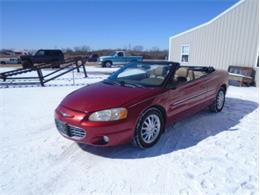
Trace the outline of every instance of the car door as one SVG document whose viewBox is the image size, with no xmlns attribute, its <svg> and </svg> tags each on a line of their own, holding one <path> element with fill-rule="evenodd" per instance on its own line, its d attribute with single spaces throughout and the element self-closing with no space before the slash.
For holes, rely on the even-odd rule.
<svg viewBox="0 0 260 195">
<path fill-rule="evenodd" d="M 44 63 L 45 62 L 46 63 L 50 63 L 56 61 L 57 61 L 57 56 L 56 58 L 57 54 L 56 56 L 56 51 L 48 50 L 46 50 L 45 54 L 44 58 L 45 57 Z"/>
<path fill-rule="evenodd" d="M 58 56 L 58 52 L 54 50 L 55 51 L 47 51 L 46 54 L 46 59 L 47 57 L 46 62 L 50 63 L 59 61 Z"/>
<path fill-rule="evenodd" d="M 168 91 L 168 110 L 169 116 L 173 121 L 181 119 L 198 111 L 202 108 L 202 105 L 206 96 L 207 91 L 207 87 L 205 82 L 204 79 L 198 79 L 196 80 L 192 80 L 185 83 L 175 88 Z"/>
<path fill-rule="evenodd" d="M 203 98 L 202 104 L 211 104 L 213 99 L 215 99 L 217 91 L 216 89 L 217 81 L 216 83 L 217 77 L 217 76 L 214 72 L 210 72 L 210 73 L 205 71 L 201 71 L 197 70 L 198 71 L 194 71 L 195 75 L 195 77 L 198 81 L 203 82 L 206 87 L 207 91 L 205 95 L 205 98 Z"/>
<path fill-rule="evenodd" d="M 123 52 L 118 52 L 117 57 L 117 62 L 120 63 L 125 63 L 126 61 L 126 57 L 125 57 Z"/>
<path fill-rule="evenodd" d="M 34 63 L 40 63 L 44 61 L 45 51 L 43 50 L 39 50 L 34 56 Z"/>
</svg>

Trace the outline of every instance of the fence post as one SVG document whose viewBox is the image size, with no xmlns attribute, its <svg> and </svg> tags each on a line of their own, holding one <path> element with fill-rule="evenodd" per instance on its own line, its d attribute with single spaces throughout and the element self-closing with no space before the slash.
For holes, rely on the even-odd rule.
<svg viewBox="0 0 260 195">
<path fill-rule="evenodd" d="M 73 87 L 75 84 L 75 78 L 74 73 L 74 69 L 72 70 L 73 82 Z"/>
<path fill-rule="evenodd" d="M 80 58 L 76 58 L 76 62 L 77 72 L 79 73 L 80 72 L 78 63 L 79 59 Z"/>
<path fill-rule="evenodd" d="M 85 68 L 85 64 L 83 62 L 82 66 L 85 77 L 86 79 L 88 76 Z"/>
<path fill-rule="evenodd" d="M 43 77 L 43 76 L 42 72 L 40 68 L 36 68 L 37 72 L 40 82 L 41 86 L 44 86 Z"/>
</svg>

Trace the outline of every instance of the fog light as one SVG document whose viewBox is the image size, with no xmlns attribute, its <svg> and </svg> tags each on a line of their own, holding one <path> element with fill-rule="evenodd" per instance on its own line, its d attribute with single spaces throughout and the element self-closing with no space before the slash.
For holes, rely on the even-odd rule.
<svg viewBox="0 0 260 195">
<path fill-rule="evenodd" d="M 109 137 L 107 136 L 103 136 L 103 138 L 104 142 L 108 143 L 109 141 Z"/>
</svg>

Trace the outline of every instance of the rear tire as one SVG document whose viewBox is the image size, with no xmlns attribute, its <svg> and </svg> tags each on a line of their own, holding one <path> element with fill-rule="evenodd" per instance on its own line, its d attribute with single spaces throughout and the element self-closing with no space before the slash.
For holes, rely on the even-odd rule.
<svg viewBox="0 0 260 195">
<path fill-rule="evenodd" d="M 52 68 L 60 68 L 60 63 L 62 63 L 58 60 L 54 60 L 50 63 L 52 64 Z"/>
<path fill-rule="evenodd" d="M 112 66 L 112 62 L 108 61 L 104 61 L 106 62 L 103 62 L 103 67 L 110 68 Z"/>
<path fill-rule="evenodd" d="M 164 129 L 164 121 L 162 113 L 157 109 L 155 108 L 150 108 L 142 114 L 142 117 L 140 118 L 135 130 L 135 135 L 133 139 L 133 144 L 138 147 L 141 148 L 147 148 L 151 147 L 158 142 L 162 133 Z"/>
<path fill-rule="evenodd" d="M 221 112 L 224 106 L 225 102 L 225 92 L 226 92 L 224 88 L 222 87 L 221 87 L 217 94 L 214 102 L 213 103 L 210 107 L 210 111 L 213 112 L 218 113 L 216 112 Z"/>
</svg>

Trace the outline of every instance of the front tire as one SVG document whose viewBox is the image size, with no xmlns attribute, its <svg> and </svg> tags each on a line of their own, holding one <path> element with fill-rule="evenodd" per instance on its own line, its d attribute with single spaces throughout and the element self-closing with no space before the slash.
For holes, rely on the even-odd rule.
<svg viewBox="0 0 260 195">
<path fill-rule="evenodd" d="M 226 92 L 224 88 L 222 86 L 218 92 L 214 102 L 213 103 L 210 107 L 210 111 L 213 112 L 218 113 L 216 112 L 221 112 L 224 106 L 225 102 L 225 92 Z"/>
<path fill-rule="evenodd" d="M 23 68 L 32 68 L 33 67 L 33 63 L 31 62 L 26 60 L 26 61 L 23 62 L 22 65 Z"/>
<path fill-rule="evenodd" d="M 164 120 L 162 114 L 158 109 L 154 108 L 151 108 L 144 112 L 138 123 L 136 127 L 135 134 L 133 141 L 134 145 L 135 145 L 140 148 L 147 148 L 151 147 L 158 142 L 163 131 L 164 127 Z"/>
</svg>

